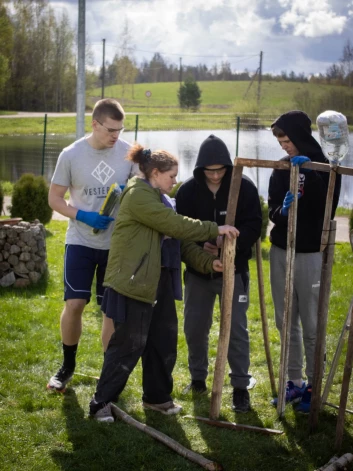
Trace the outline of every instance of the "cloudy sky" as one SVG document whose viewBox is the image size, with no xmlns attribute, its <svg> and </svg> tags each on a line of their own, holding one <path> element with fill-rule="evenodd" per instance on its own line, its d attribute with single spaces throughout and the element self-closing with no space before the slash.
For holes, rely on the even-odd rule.
<svg viewBox="0 0 353 471">
<path fill-rule="evenodd" d="M 344 46 L 349 38 L 353 46 L 353 0 L 165 0 L 86 0 L 86 33 L 93 52 L 96 66 L 101 65 L 102 59 L 102 39 L 106 38 L 106 58 L 110 63 L 118 47 L 125 21 L 127 20 L 131 33 L 132 42 L 135 47 L 135 57 L 138 63 L 145 59 L 150 60 L 154 52 L 159 52 L 169 62 L 178 64 L 181 56 L 183 65 L 204 63 L 210 66 L 216 62 L 229 61 L 233 70 L 242 71 L 246 68 L 251 71 L 255 71 L 259 64 L 260 51 L 263 51 L 263 73 L 279 73 L 283 71 L 310 74 L 325 73 L 327 68 L 340 59 Z M 65 9 L 70 17 L 72 26 L 77 26 L 78 12 L 78 0 L 48 0 L 59 16 Z"/>
</svg>

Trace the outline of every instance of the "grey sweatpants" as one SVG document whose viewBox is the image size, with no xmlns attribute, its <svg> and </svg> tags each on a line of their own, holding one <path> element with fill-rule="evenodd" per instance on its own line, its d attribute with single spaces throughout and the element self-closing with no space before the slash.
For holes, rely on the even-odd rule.
<svg viewBox="0 0 353 471">
<path fill-rule="evenodd" d="M 188 358 L 190 374 L 193 380 L 206 380 L 208 372 L 208 356 L 209 334 L 212 323 L 214 305 L 217 294 L 221 300 L 223 277 L 210 280 L 205 279 L 186 271 L 185 276 L 185 291 L 184 330 L 188 346 L 189 354 Z M 246 314 L 249 304 L 249 273 L 235 274 L 231 328 L 228 355 L 231 383 L 233 387 L 244 389 L 248 386 L 251 376 L 248 372 L 250 362 L 249 357 L 249 339 Z"/>
<path fill-rule="evenodd" d="M 322 252 L 316 252 L 314 253 L 296 253 L 295 258 L 294 278 L 292 312 L 288 369 L 288 379 L 293 380 L 302 378 L 303 360 L 303 342 L 304 344 L 306 363 L 306 367 L 305 371 L 308 380 L 308 384 L 312 384 L 314 367 L 314 360 L 318 307 L 322 260 Z M 272 295 L 275 309 L 275 314 L 276 326 L 281 334 L 284 310 L 284 302 L 286 271 L 286 251 L 276 246 L 272 245 L 270 251 L 270 275 Z"/>
</svg>

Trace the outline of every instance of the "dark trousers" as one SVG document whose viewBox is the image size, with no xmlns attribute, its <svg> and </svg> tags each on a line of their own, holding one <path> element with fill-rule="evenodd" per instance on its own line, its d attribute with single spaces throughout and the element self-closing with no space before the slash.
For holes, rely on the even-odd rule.
<svg viewBox="0 0 353 471">
<path fill-rule="evenodd" d="M 148 304 L 128 298 L 126 302 L 126 323 L 115 323 L 115 331 L 111 337 L 105 357 L 102 371 L 95 395 L 95 401 L 99 403 L 105 402 L 116 401 L 123 390 L 130 375 L 138 361 L 142 356 L 143 376 L 143 401 L 154 404 L 158 404 L 170 401 L 173 384 L 172 372 L 175 365 L 177 352 L 177 317 L 170 273 L 168 269 L 162 269 L 157 294 L 157 304 L 153 307 Z"/>
</svg>

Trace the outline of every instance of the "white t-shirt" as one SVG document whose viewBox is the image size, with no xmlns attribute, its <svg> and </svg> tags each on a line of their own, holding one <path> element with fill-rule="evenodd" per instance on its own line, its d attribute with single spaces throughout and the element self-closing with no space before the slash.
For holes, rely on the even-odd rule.
<svg viewBox="0 0 353 471">
<path fill-rule="evenodd" d="M 98 212 L 102 205 L 111 185 L 115 183 L 125 185 L 128 179 L 138 172 L 138 167 L 130 161 L 124 159 L 131 145 L 124 140 L 118 139 L 114 147 L 101 150 L 92 149 L 85 136 L 64 149 L 59 156 L 51 182 L 63 186 L 68 187 L 70 195 L 69 204 L 79 210 Z M 91 226 L 76 220 L 70 219 L 66 235 L 66 243 L 100 249 L 109 249 L 114 222 L 109 225 L 108 229 L 95 234 Z M 117 209 L 112 216 L 116 217 Z"/>
</svg>

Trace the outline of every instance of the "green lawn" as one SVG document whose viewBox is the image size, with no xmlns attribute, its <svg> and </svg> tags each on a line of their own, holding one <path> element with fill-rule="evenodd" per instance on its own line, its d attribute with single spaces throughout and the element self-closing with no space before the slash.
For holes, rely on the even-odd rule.
<svg viewBox="0 0 353 471">
<path fill-rule="evenodd" d="M 59 319 L 62 306 L 62 277 L 65 222 L 53 221 L 47 227 L 47 245 L 50 274 L 47 282 L 30 290 L 19 291 L 1 288 L 0 347 L 0 469 L 4 471 L 41 471 L 54 470 L 117 471 L 165 471 L 196 470 L 200 468 L 131 426 L 119 421 L 114 424 L 99 424 L 87 418 L 88 404 L 95 387 L 95 380 L 76 374 L 65 395 L 46 391 L 46 384 L 50 375 L 56 371 L 61 357 Z M 192 450 L 222 464 L 225 470 L 260 471 L 311 471 L 325 464 L 335 453 L 334 447 L 337 410 L 326 407 L 321 414 L 317 433 L 308 436 L 308 417 L 294 413 L 291 407 L 287 407 L 284 420 L 278 420 L 275 408 L 270 406 L 271 392 L 264 352 L 257 290 L 255 261 L 251 260 L 251 305 L 248 316 L 251 339 L 251 371 L 258 381 L 251 393 L 252 411 L 247 414 L 235 414 L 231 409 L 231 388 L 227 378 L 222 397 L 221 419 L 251 425 L 284 430 L 284 435 L 276 436 L 214 428 L 182 417 L 187 414 L 208 417 L 211 396 L 194 396 L 181 393 L 189 380 L 186 345 L 182 331 L 182 304 L 178 302 L 179 322 L 179 344 L 178 359 L 174 374 L 175 383 L 174 397 L 183 407 L 183 413 L 175 417 L 160 416 L 156 413 L 144 411 L 141 404 L 141 369 L 139 365 L 130 378 L 118 405 L 136 419 L 163 432 Z M 353 255 L 349 244 L 337 244 L 330 302 L 330 316 L 327 335 L 328 367 L 331 361 L 352 295 L 352 271 Z M 78 352 L 77 372 L 89 375 L 99 375 L 103 358 L 100 341 L 101 313 L 92 301 L 85 311 L 83 336 Z M 264 275 L 271 347 L 275 370 L 277 374 L 280 350 L 279 338 L 273 320 L 273 310 L 269 288 L 268 241 L 263 246 Z M 216 354 L 219 312 L 216 307 L 210 341 L 210 374 L 207 385 L 211 388 Z M 340 455 L 351 451 L 353 446 L 353 417 L 347 413 L 343 445 Z M 338 404 L 343 371 L 343 356 L 329 398 L 330 402 Z M 348 408 L 352 409 L 352 398 L 349 396 Z"/>
<path fill-rule="evenodd" d="M 259 114 L 260 120 L 255 122 L 263 126 L 269 126 L 273 119 L 280 114 L 289 110 L 298 108 L 295 99 L 295 94 L 299 92 L 306 92 L 310 98 L 304 109 L 308 112 L 311 104 L 318 101 L 323 94 L 329 91 L 334 91 L 353 94 L 353 92 L 345 87 L 310 83 L 263 81 L 261 87 L 261 100 L 259 106 L 257 100 L 258 86 L 255 81 L 251 86 L 249 81 L 220 81 L 216 82 L 198 82 L 199 86 L 202 92 L 202 104 L 199 113 L 192 113 L 180 112 L 177 96 L 180 82 L 137 84 L 127 87 L 123 93 L 121 85 L 109 86 L 105 88 L 105 97 L 112 97 L 120 101 L 128 114 L 125 125 L 127 130 L 131 131 L 135 129 L 136 119 L 136 114 L 139 115 L 139 130 L 198 129 L 219 129 L 234 129 L 236 125 L 236 116 Z M 1 119 L 0 135 L 42 134 L 44 127 L 44 111 L 43 118 L 7 118 Z M 55 118 L 49 117 L 48 121 L 47 132 L 58 134 L 75 134 L 76 124 L 76 117 L 63 117 Z M 86 105 L 88 110 L 92 109 L 93 105 L 101 96 L 101 88 L 86 91 Z M 89 133 L 91 118 L 86 116 L 85 125 L 85 131 Z M 152 94 L 149 99 L 144 95 L 148 89 Z"/>
</svg>

